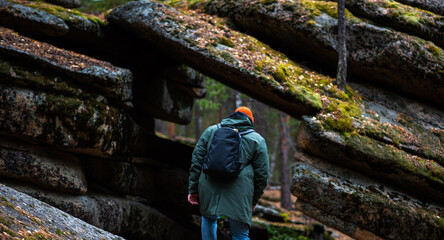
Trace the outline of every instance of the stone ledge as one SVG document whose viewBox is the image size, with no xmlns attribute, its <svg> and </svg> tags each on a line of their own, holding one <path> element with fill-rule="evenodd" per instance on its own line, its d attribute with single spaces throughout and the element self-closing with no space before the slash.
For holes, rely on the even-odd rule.
<svg viewBox="0 0 444 240">
<path fill-rule="evenodd" d="M 45 43 L 36 41 L 20 35 L 9 29 L 0 27 L 0 36 L 3 38 L 0 41 L 0 54 L 16 60 L 20 62 L 25 62 L 32 65 L 51 70 L 68 78 L 72 81 L 80 85 L 95 89 L 99 93 L 127 109 L 131 108 L 132 90 L 132 83 L 133 79 L 132 72 L 126 69 L 116 67 L 107 62 L 100 61 L 92 58 L 69 51 L 64 50 Z"/>
<path fill-rule="evenodd" d="M 106 231 L 133 239 L 175 239 L 180 240 L 199 239 L 195 232 L 190 229 L 184 228 L 157 210 L 151 207 L 129 199 L 115 196 L 96 193 L 88 193 L 87 195 L 79 196 L 51 192 L 35 188 L 31 188 L 24 186 L 7 182 L 6 184 L 33 197 L 45 202 Z"/>
<path fill-rule="evenodd" d="M 25 140 L 31 143 L 37 143 L 58 148 L 62 150 L 103 157 L 108 157 L 127 152 L 134 140 L 135 135 L 140 132 L 135 131 L 136 125 L 129 116 L 94 99 L 82 100 L 72 97 L 67 97 L 39 92 L 21 88 L 2 86 L 0 92 L 5 97 L 0 99 L 2 107 L 0 114 L 0 131 L 2 135 L 11 136 Z"/>
<path fill-rule="evenodd" d="M 323 159 L 355 170 L 378 179 L 382 179 L 393 185 L 399 186 L 407 191 L 417 195 L 424 199 L 438 201 L 444 197 L 444 179 L 442 179 L 443 167 L 436 163 L 407 153 L 391 145 L 355 133 L 348 136 L 344 136 L 337 132 L 331 131 L 324 129 L 320 121 L 315 118 L 304 117 L 298 134 L 297 141 L 298 147 L 314 155 L 322 157 Z"/>
<path fill-rule="evenodd" d="M 0 239 L 52 239 L 56 240 L 73 239 L 96 239 L 119 240 L 124 239 L 89 224 L 62 211 L 47 204 L 15 190 L 9 187 L 0 184 L 0 195 L 2 196 L 0 202 Z"/>
<path fill-rule="evenodd" d="M 334 227 L 341 231 L 359 239 L 367 239 L 367 237 L 390 239 L 441 239 L 444 235 L 444 226 L 443 222 L 444 210 L 442 206 L 431 205 L 407 196 L 385 185 L 381 185 L 360 174 L 347 170 L 329 165 L 326 171 L 317 169 L 305 163 L 300 163 L 296 166 L 291 191 L 301 202 L 297 206 L 308 214 L 327 224 L 331 224 L 335 221 L 339 220 Z M 311 162 L 318 166 L 319 161 Z"/>
</svg>

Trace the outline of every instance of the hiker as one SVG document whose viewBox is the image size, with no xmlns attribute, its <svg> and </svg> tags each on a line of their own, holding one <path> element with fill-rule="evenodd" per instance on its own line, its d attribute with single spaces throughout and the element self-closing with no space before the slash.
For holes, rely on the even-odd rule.
<svg viewBox="0 0 444 240">
<path fill-rule="evenodd" d="M 249 229 L 251 225 L 252 212 L 259 199 L 263 193 L 266 186 L 269 172 L 269 159 L 265 139 L 253 130 L 254 119 L 251 110 L 246 107 L 238 107 L 234 113 L 222 120 L 220 124 L 211 126 L 207 128 L 200 138 L 193 152 L 189 180 L 189 190 L 188 201 L 194 205 L 199 205 L 200 212 L 202 216 L 201 231 L 203 240 L 213 240 L 217 239 L 217 220 L 220 216 L 224 216 L 228 218 L 229 225 L 232 239 L 237 240 L 249 239 Z M 237 153 L 239 161 L 243 164 L 237 170 L 238 176 L 224 177 L 224 173 L 217 175 L 211 171 L 211 164 L 217 164 L 213 161 L 219 156 L 210 156 L 216 153 L 224 156 L 232 153 L 226 153 L 226 151 L 214 150 L 216 142 L 223 142 L 213 138 L 217 131 L 218 137 L 222 128 L 229 132 L 234 130 L 239 133 L 241 142 L 240 153 Z M 226 159 L 221 159 L 218 161 L 226 161 Z M 226 149 L 231 147 L 223 146 Z"/>
</svg>

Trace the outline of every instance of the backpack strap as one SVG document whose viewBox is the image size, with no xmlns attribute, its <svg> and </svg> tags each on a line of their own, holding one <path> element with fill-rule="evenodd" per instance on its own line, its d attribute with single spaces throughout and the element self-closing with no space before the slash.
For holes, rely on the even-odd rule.
<svg viewBox="0 0 444 240">
<path fill-rule="evenodd" d="M 207 152 L 209 150 L 211 143 L 215 133 L 217 130 L 215 130 L 211 135 L 207 144 Z M 221 124 L 220 123 L 218 124 L 217 125 L 218 130 L 220 127 L 221 129 Z"/>
<path fill-rule="evenodd" d="M 254 132 L 254 129 L 248 129 L 248 130 L 241 132 L 238 133 L 242 136 L 243 135 L 245 135 L 249 133 Z M 240 171 L 241 171 L 248 166 L 251 162 L 251 160 L 248 161 L 244 164 L 241 166 Z"/>
<path fill-rule="evenodd" d="M 250 129 L 242 132 L 239 132 L 240 135 L 244 135 L 250 133 L 250 132 L 254 132 L 254 129 Z"/>
</svg>

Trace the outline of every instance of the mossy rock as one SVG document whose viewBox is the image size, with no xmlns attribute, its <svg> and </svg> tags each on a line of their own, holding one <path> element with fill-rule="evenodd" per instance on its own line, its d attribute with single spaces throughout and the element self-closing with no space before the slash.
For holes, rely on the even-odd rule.
<svg viewBox="0 0 444 240">
<path fill-rule="evenodd" d="M 205 74 L 215 76 L 219 80 L 231 86 L 235 86 L 255 97 L 263 96 L 262 101 L 266 101 L 278 108 L 285 109 L 294 116 L 300 116 L 300 113 L 305 111 L 313 113 L 322 109 L 321 97 L 345 99 L 346 104 L 356 104 L 355 99 L 349 98 L 332 83 L 333 79 L 323 75 L 315 73 L 297 64 L 289 59 L 283 54 L 274 50 L 256 39 L 236 31 L 230 29 L 227 23 L 222 19 L 211 16 L 194 13 L 180 12 L 157 3 L 141 1 L 127 4 L 112 11 L 107 17 L 110 23 L 127 29 L 133 34 L 143 38 L 152 44 L 157 44 L 165 53 L 182 61 Z M 218 33 L 224 33 L 222 38 L 215 34 L 216 28 Z M 203 61 L 212 61 L 212 64 L 199 64 Z M 152 9 L 151 15 L 146 13 L 146 8 Z M 196 42 L 192 36 L 199 36 L 200 40 Z M 157 24 L 164 24 L 161 29 Z M 227 69 L 222 72 L 216 69 Z M 151 34 L 142 34 L 149 31 Z M 170 49 L 175 49 L 173 53 Z"/>
<path fill-rule="evenodd" d="M 413 194 L 417 194 L 426 200 L 437 201 L 443 197 L 444 181 L 444 167 L 437 163 L 406 152 L 390 144 L 385 143 L 366 136 L 362 136 L 357 133 L 343 135 L 327 129 L 321 119 L 305 117 L 301 125 L 298 135 L 298 147 L 304 150 L 331 162 L 351 168 L 397 186 Z"/>
<path fill-rule="evenodd" d="M 353 0 L 346 1 L 346 6 L 350 11 L 359 16 L 365 17 L 382 25 L 396 29 L 399 31 L 404 32 L 421 37 L 422 38 L 433 42 L 443 49 L 444 45 L 444 22 L 443 24 L 444 17 L 430 12 L 396 2 L 392 0 L 375 1 Z"/>
<path fill-rule="evenodd" d="M 305 163 L 299 163 L 296 167 L 292 187 L 292 193 L 298 197 L 296 208 L 314 217 L 319 218 L 326 223 L 349 235 L 358 239 L 372 236 L 385 238 L 402 239 L 410 238 L 421 239 L 441 239 L 444 235 L 444 226 L 441 222 L 444 212 L 443 207 L 433 207 L 388 188 L 378 185 L 362 175 L 353 173 L 349 170 L 338 170 L 333 166 L 321 171 Z M 347 176 L 346 179 L 340 176 Z"/>
<path fill-rule="evenodd" d="M 347 12 L 347 43 L 349 76 L 371 84 L 376 84 L 401 91 L 413 97 L 418 97 L 438 106 L 443 105 L 440 96 L 444 94 L 443 84 L 444 78 L 444 57 L 438 43 L 443 37 L 440 23 L 440 17 L 420 10 L 413 11 L 422 17 L 417 21 L 423 24 L 430 18 L 435 19 L 433 23 L 423 31 L 420 27 L 414 28 L 426 34 L 428 29 L 437 28 L 435 37 L 426 38 L 436 40 L 436 44 L 410 35 L 377 25 L 372 22 L 355 17 L 352 13 Z M 336 2 L 301 0 L 294 1 L 286 0 L 271 4 L 265 4 L 259 0 L 252 1 L 208 0 L 199 5 L 201 10 L 224 17 L 229 17 L 235 26 L 262 40 L 292 56 L 296 56 L 310 66 L 317 68 L 322 67 L 331 71 L 336 71 L 337 61 L 336 43 L 337 35 Z M 405 17 L 414 14 L 406 12 Z M 278 72 L 277 76 L 284 76 Z"/>
<path fill-rule="evenodd" d="M 106 105 L 94 99 L 82 100 L 72 97 L 67 97 L 60 95 L 49 94 L 25 89 L 2 86 L 2 94 L 7 97 L 2 99 L 2 105 L 4 106 L 2 126 L 2 132 L 24 139 L 30 142 L 53 146 L 65 150 L 104 157 L 108 157 L 120 153 L 124 153 L 130 147 L 134 124 L 129 116 L 122 113 L 116 109 Z"/>
<path fill-rule="evenodd" d="M 130 109 L 132 105 L 128 102 L 132 99 L 132 72 L 126 69 L 117 67 L 107 62 L 102 61 L 59 48 L 53 46 L 43 42 L 39 42 L 23 36 L 9 29 L 1 28 L 1 35 L 4 39 L 0 45 L 0 53 L 4 56 L 0 68 L 2 72 L 12 78 L 24 78 L 23 82 L 27 84 L 42 87 L 47 86 L 61 92 L 74 94 L 80 91 L 73 88 L 78 87 L 85 91 L 106 96 L 110 101 L 122 108 L 126 109 Z M 44 68 L 52 71 L 49 73 L 44 73 L 40 71 Z M 37 70 L 36 74 L 29 72 L 33 70 Z M 56 77 L 62 77 L 59 83 Z"/>
<path fill-rule="evenodd" d="M 100 229 L 88 223 L 70 215 L 58 209 L 18 191 L 6 186 L 2 184 L 0 188 L 1 197 L 0 202 L 1 209 L 0 214 L 0 239 L 52 239 L 56 240 L 71 239 L 105 239 L 122 240 L 123 238 Z"/>
</svg>

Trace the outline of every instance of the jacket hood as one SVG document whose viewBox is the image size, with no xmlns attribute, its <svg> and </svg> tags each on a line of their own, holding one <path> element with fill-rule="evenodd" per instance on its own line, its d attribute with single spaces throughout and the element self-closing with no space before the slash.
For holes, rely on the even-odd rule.
<svg viewBox="0 0 444 240">
<path fill-rule="evenodd" d="M 226 127 L 232 127 L 238 129 L 240 130 L 238 131 L 245 131 L 253 128 L 253 124 L 250 118 L 245 114 L 241 112 L 236 112 L 230 115 L 226 118 L 221 121 L 221 126 Z"/>
</svg>

